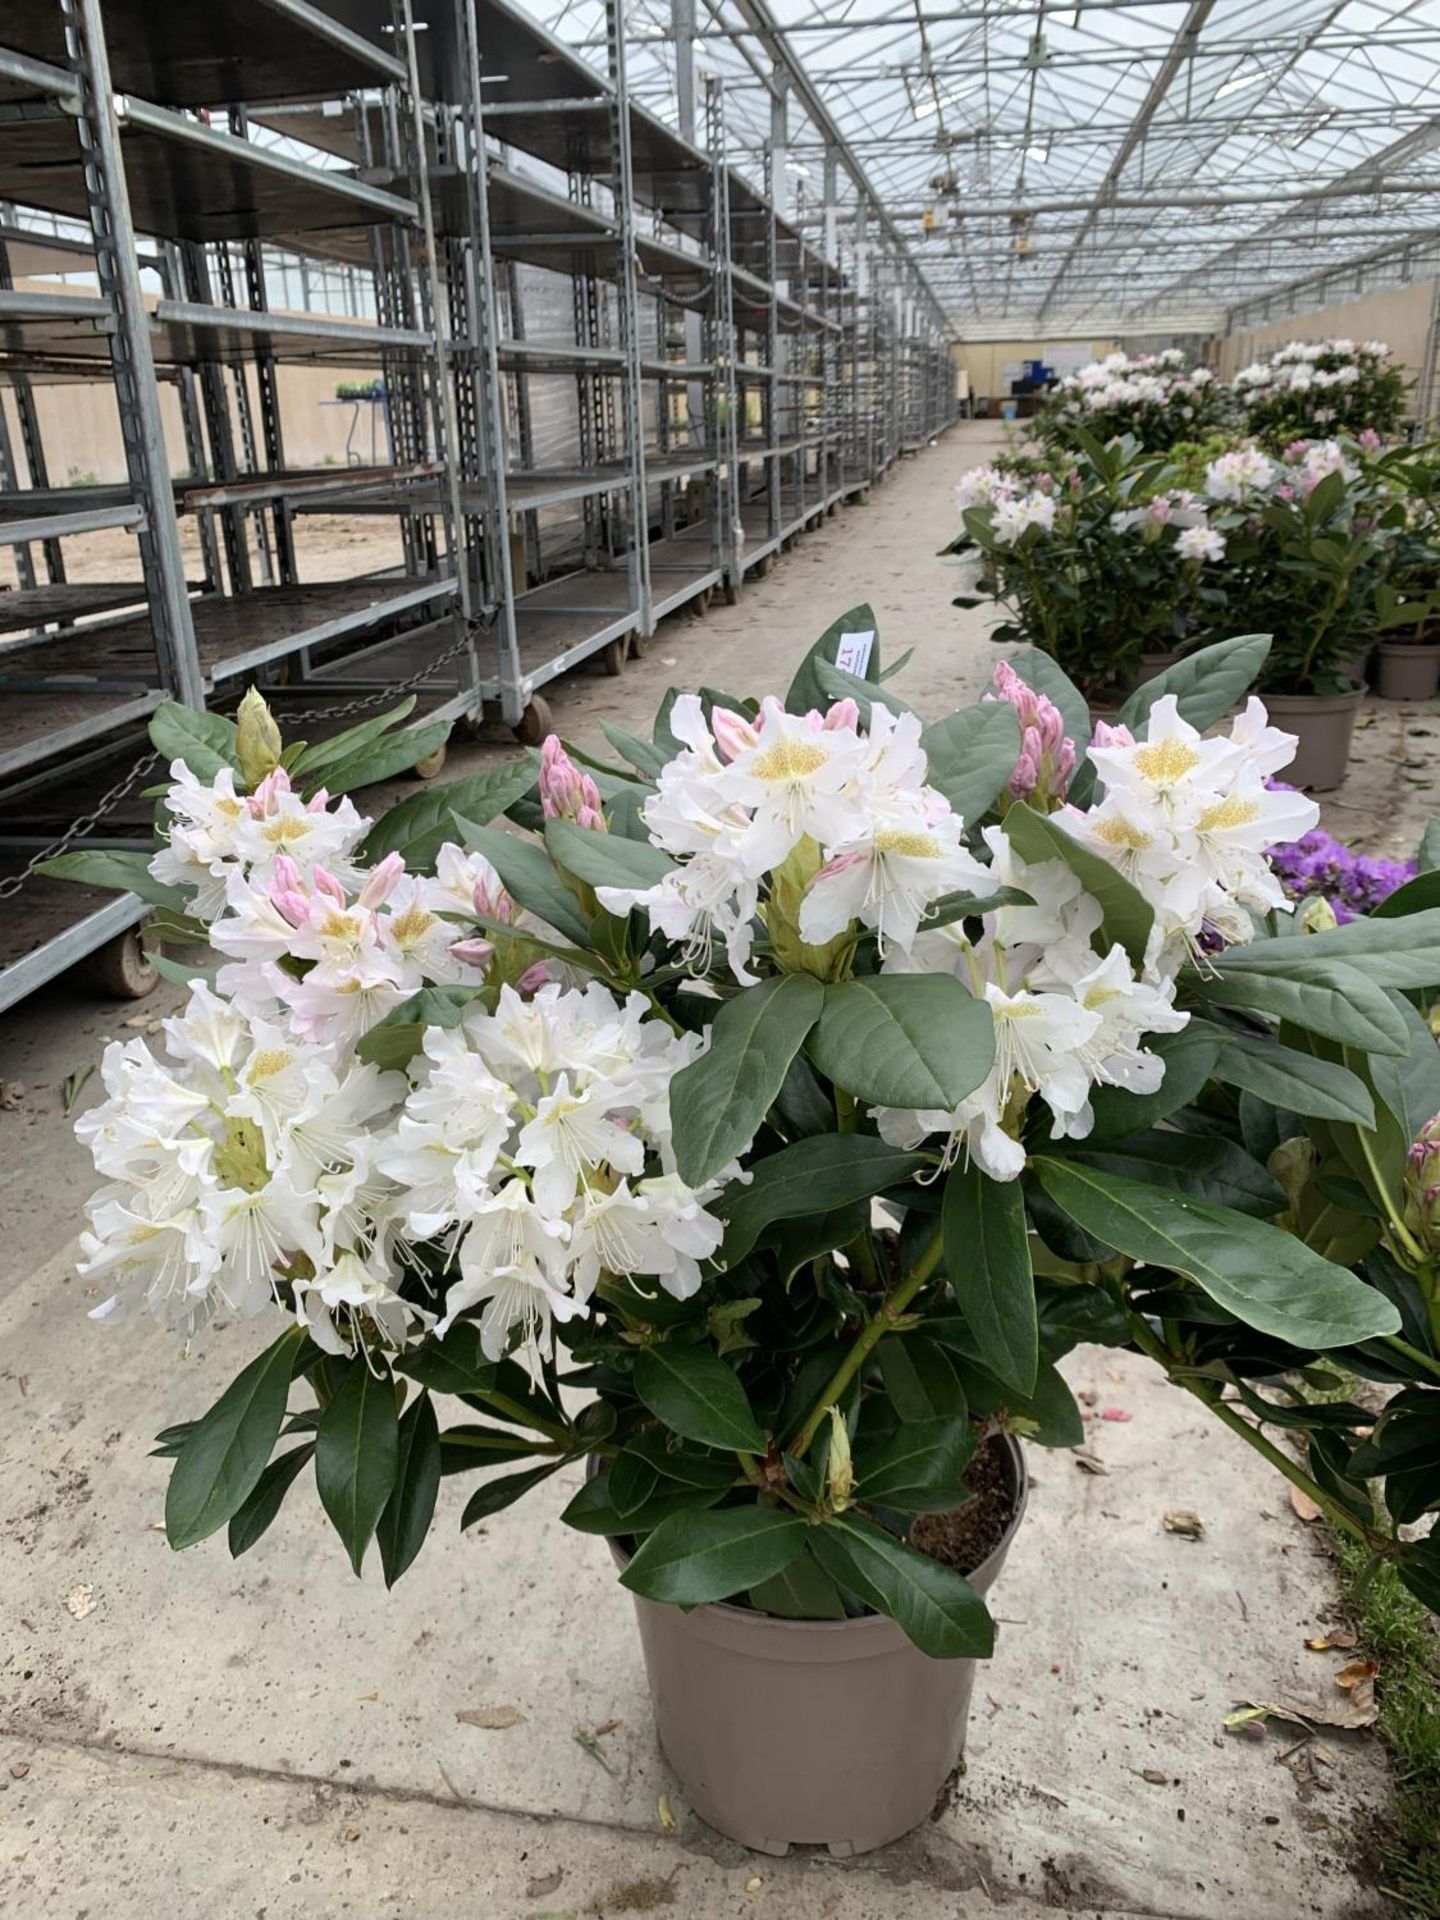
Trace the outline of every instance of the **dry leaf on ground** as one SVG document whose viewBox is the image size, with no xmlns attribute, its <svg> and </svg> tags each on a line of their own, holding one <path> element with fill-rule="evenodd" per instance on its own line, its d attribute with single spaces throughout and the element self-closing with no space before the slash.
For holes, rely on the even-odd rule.
<svg viewBox="0 0 1440 1920">
<path fill-rule="evenodd" d="M 456 1721 L 486 1730 L 506 1730 L 526 1722 L 527 1717 L 513 1705 L 502 1705 L 456 1710 Z"/>
<path fill-rule="evenodd" d="M 65 1605 L 70 1614 L 78 1620 L 83 1620 L 97 1608 L 98 1602 L 93 1585 L 82 1583 L 75 1586 L 66 1597 Z"/>
<path fill-rule="evenodd" d="M 668 1794 L 662 1794 L 658 1797 L 657 1810 L 659 1825 L 663 1831 L 672 1833 L 678 1830 L 678 1822 L 672 1810 Z"/>
<path fill-rule="evenodd" d="M 1333 1650 L 1346 1650 L 1353 1649 L 1357 1643 L 1355 1634 L 1345 1629 L 1329 1629 L 1323 1634 L 1307 1638 L 1305 1644 L 1308 1649 L 1319 1652 Z"/>
<path fill-rule="evenodd" d="M 1096 1454 L 1086 1449 L 1076 1448 L 1071 1450 L 1077 1468 L 1086 1473 L 1098 1476 L 1108 1475 L 1109 1469 Z"/>
<path fill-rule="evenodd" d="M 1203 1520 L 1194 1510 L 1182 1508 L 1168 1510 L 1163 1517 L 1164 1531 L 1197 1541 L 1202 1538 L 1205 1530 Z"/>
<path fill-rule="evenodd" d="M 1289 1497 L 1292 1508 L 1299 1519 L 1307 1523 L 1315 1522 L 1321 1518 L 1323 1510 L 1310 1496 L 1297 1486 L 1291 1485 L 1289 1489 Z"/>
<path fill-rule="evenodd" d="M 540 1899 L 552 1893 L 560 1886 L 564 1876 L 563 1868 L 558 1867 L 546 1873 L 527 1880 L 526 1893 L 528 1899 Z"/>
</svg>

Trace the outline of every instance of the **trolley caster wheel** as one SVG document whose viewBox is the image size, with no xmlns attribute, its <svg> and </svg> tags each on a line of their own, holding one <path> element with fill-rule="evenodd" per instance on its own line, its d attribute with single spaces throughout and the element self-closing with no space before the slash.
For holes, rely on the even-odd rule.
<svg viewBox="0 0 1440 1920">
<path fill-rule="evenodd" d="M 648 651 L 649 639 L 637 630 L 628 635 L 627 651 L 629 659 L 643 659 Z"/>
<path fill-rule="evenodd" d="M 626 638 L 622 636 L 607 643 L 601 651 L 601 657 L 606 674 L 610 677 L 618 677 L 624 673 L 628 651 Z"/>
<path fill-rule="evenodd" d="M 740 596 L 740 589 L 738 583 L 728 580 L 723 584 L 723 596 L 725 604 L 732 607 L 738 604 Z"/>
<path fill-rule="evenodd" d="M 432 780 L 444 768 L 447 756 L 447 745 L 442 743 L 433 753 L 416 763 L 412 769 L 415 778 L 424 781 Z"/>
<path fill-rule="evenodd" d="M 149 995 L 159 983 L 160 975 L 152 964 L 143 944 L 138 928 L 132 928 L 108 941 L 88 958 L 88 971 L 95 984 L 105 992 L 118 999 L 139 1000 Z"/>
<path fill-rule="evenodd" d="M 533 695 L 513 730 L 516 738 L 522 745 L 538 747 L 553 730 L 553 714 L 548 702 L 542 696 Z"/>
<path fill-rule="evenodd" d="M 483 738 L 485 723 L 483 708 L 478 708 L 473 711 L 461 714 L 455 722 L 455 730 L 461 738 L 468 742 L 477 743 Z"/>
<path fill-rule="evenodd" d="M 760 557 L 755 563 L 751 571 L 758 580 L 766 577 L 770 569 L 771 555 L 767 554 Z"/>
<path fill-rule="evenodd" d="M 702 619 L 708 616 L 713 600 L 713 588 L 707 587 L 700 592 L 691 603 L 694 614 L 697 619 Z"/>
</svg>

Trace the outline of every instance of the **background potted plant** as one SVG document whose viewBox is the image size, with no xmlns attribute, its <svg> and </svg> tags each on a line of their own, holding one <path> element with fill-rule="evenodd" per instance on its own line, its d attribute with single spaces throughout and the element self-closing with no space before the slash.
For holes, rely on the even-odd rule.
<svg viewBox="0 0 1440 1920">
<path fill-rule="evenodd" d="M 968 568 L 975 591 L 958 596 L 953 604 L 969 608 L 994 598 L 1010 616 L 991 631 L 995 641 L 1024 640 L 1046 652 L 1083 691 L 1093 710 L 1113 715 L 1133 686 L 1168 666 L 1196 633 L 1213 626 L 1225 604 L 1213 586 L 1214 566 L 1225 544 L 1211 528 L 1205 500 L 1176 485 L 1169 461 L 1146 453 L 1130 435 L 1104 443 L 1084 429 L 1074 430 L 1075 450 L 1059 476 L 1004 465 L 975 469 L 956 488 L 965 530 L 949 548 Z"/>
<path fill-rule="evenodd" d="M 1395 434 L 1403 419 L 1407 386 L 1385 342 L 1336 339 L 1323 342 L 1292 342 L 1238 372 L 1230 384 L 1230 395 L 1245 429 L 1277 453 L 1297 438 L 1373 435 L 1379 438 Z"/>
<path fill-rule="evenodd" d="M 1227 400 L 1223 386 L 1208 367 L 1191 368 L 1182 352 L 1173 348 L 1156 355 L 1130 357 L 1118 352 L 1064 377 L 1047 397 L 1034 422 L 1034 431 L 1053 451 L 1082 447 L 1087 436 L 1103 444 L 1116 437 L 1130 437 L 1146 452 L 1166 452 L 1175 442 L 1203 437 L 1224 415 Z"/>
<path fill-rule="evenodd" d="M 640 1610 L 661 1738 L 699 1811 L 753 1845 L 875 1846 L 924 1816 L 959 1748 L 974 1661 L 994 1643 L 983 1595 L 1024 1507 L 1017 1439 L 1078 1444 L 1079 1413 L 1054 1363 L 1079 1339 L 1138 1345 L 1429 1595 L 1440 1583 L 1431 1542 L 1403 1541 L 1357 1504 L 1358 1475 L 1381 1473 L 1408 1514 L 1435 1490 L 1405 1475 L 1437 1435 L 1440 1305 L 1424 1178 L 1404 1168 L 1436 1090 L 1434 1042 L 1407 995 L 1434 984 L 1440 919 L 1429 874 L 1385 903 L 1388 917 L 1298 937 L 1263 849 L 1314 827 L 1314 803 L 1268 784 L 1292 749 L 1253 702 L 1224 736 L 1204 737 L 1266 663 L 1263 635 L 1215 645 L 1139 691 L 1087 752 L 1085 700 L 1046 654 L 1022 652 L 992 698 L 924 725 L 883 684 L 877 647 L 862 678 L 834 664 L 843 636 L 875 628 L 868 606 L 843 615 L 804 660 L 785 701 L 671 694 L 649 739 L 606 727 L 620 765 L 591 762 L 561 747 L 411 798 L 373 826 L 320 788 L 326 770 L 401 752 L 383 718 L 321 747 L 284 746 L 258 702 L 235 729 L 217 716 L 162 709 L 158 737 L 175 746 L 166 844 L 153 860 L 77 851 L 51 870 L 143 892 L 179 931 L 205 931 L 224 965 L 198 977 L 158 1056 L 139 1038 L 106 1051 L 105 1102 L 78 1123 L 104 1177 L 81 1248 L 104 1322 L 139 1312 L 186 1333 L 220 1310 L 281 1327 L 208 1412 L 160 1436 L 173 1547 L 223 1531 L 245 1553 L 309 1476 L 357 1571 L 373 1541 L 391 1583 L 415 1560 L 447 1475 L 482 1474 L 460 1519 L 468 1527 L 577 1462 L 590 1473 L 564 1517 L 612 1541 Z M 1332 1351 L 1404 1387 L 1384 1425 L 1362 1439 L 1354 1411 L 1297 1410 L 1276 1381 Z M 1267 1439 L 1266 1421 L 1310 1431 L 1306 1464 Z"/>
</svg>

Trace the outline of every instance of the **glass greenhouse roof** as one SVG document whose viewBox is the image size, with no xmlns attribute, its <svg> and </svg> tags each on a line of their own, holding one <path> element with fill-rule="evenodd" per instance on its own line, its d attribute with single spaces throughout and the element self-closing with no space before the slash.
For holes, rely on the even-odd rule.
<svg viewBox="0 0 1440 1920">
<path fill-rule="evenodd" d="M 991 0 L 627 0 L 629 71 L 634 96 L 675 123 L 676 11 L 694 5 L 696 70 L 724 78 L 731 156 L 743 171 L 762 181 L 774 118 L 773 75 L 789 71 L 782 173 L 791 211 L 820 219 L 828 147 L 840 140 L 837 200 L 852 212 L 862 193 L 890 223 L 959 333 L 1012 337 L 1212 330 L 1230 309 L 1359 258 L 1440 240 L 1440 0 L 1071 0 L 1064 5 Z M 601 0 L 525 0 L 552 32 L 600 64 L 605 56 Z"/>
</svg>

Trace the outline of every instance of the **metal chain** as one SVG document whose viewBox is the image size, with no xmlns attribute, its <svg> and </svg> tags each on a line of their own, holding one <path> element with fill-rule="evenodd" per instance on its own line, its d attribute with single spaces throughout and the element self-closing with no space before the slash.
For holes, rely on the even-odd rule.
<svg viewBox="0 0 1440 1920">
<path fill-rule="evenodd" d="M 68 849 L 72 842 L 86 834 L 128 796 L 138 781 L 158 763 L 162 756 L 157 750 L 141 757 L 118 782 L 108 790 L 94 808 L 73 822 L 58 839 L 34 855 L 19 873 L 0 880 L 0 900 L 14 897 L 41 864 L 57 857 Z"/>
<path fill-rule="evenodd" d="M 116 808 L 163 756 L 156 750 L 142 756 L 90 811 L 76 819 L 58 839 L 36 853 L 17 874 L 0 879 L 0 901 L 14 897 L 42 864 L 59 856 Z M 300 709 L 275 715 L 276 721 L 293 723 L 321 719 L 340 718 L 375 708 L 425 683 L 467 648 L 473 635 L 468 629 L 453 646 L 416 674 L 385 687 L 372 696 L 325 708 Z M 487 608 L 484 616 L 473 624 L 483 631 L 493 626 L 498 609 Z"/>
</svg>

